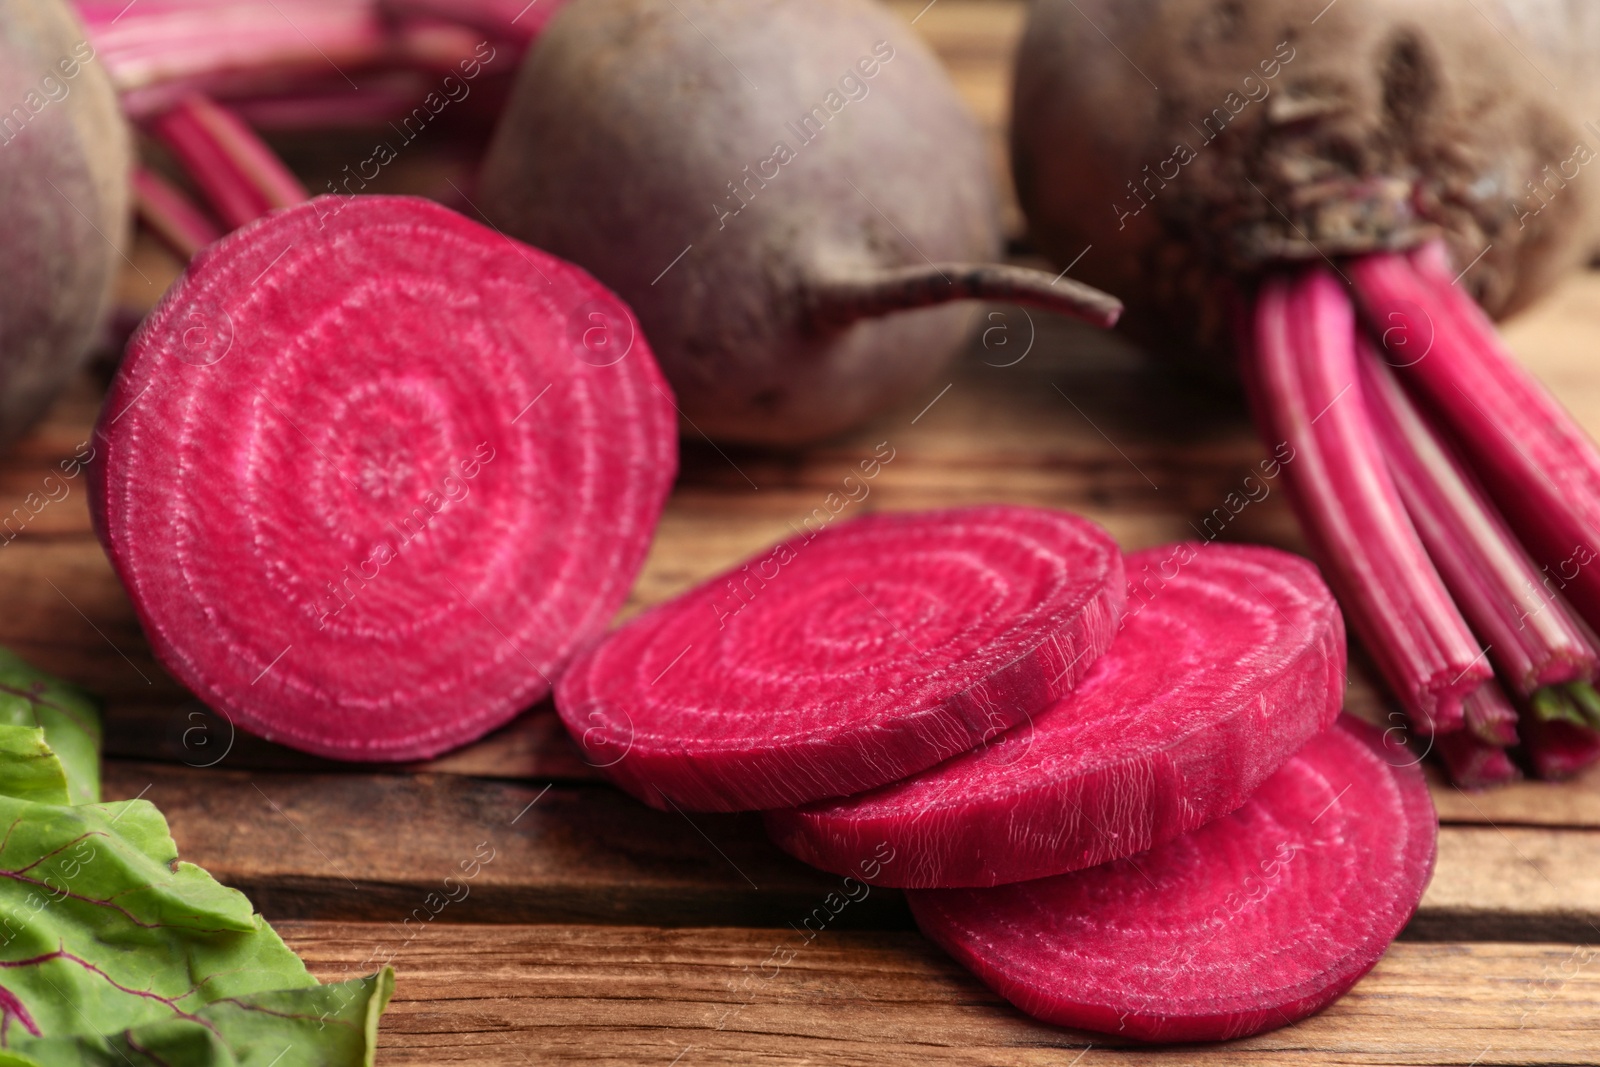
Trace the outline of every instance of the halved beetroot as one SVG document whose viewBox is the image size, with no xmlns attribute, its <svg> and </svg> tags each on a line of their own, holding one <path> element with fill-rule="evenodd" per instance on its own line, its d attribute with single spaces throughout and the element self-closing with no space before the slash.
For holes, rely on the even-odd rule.
<svg viewBox="0 0 1600 1067">
<path fill-rule="evenodd" d="M 396 761 L 429 756 L 482 735 L 543 696 L 577 644 L 604 631 L 639 569 L 675 471 L 676 435 L 671 397 L 627 308 L 581 270 L 423 200 L 386 197 L 323 198 L 277 212 L 204 250 L 133 339 L 99 421 L 94 506 L 97 529 L 160 661 L 199 696 L 252 732 L 323 756 Z"/>
<path fill-rule="evenodd" d="M 1111 642 L 1125 599 L 1121 553 L 1103 529 L 1074 515 L 1028 507 L 994 506 L 921 513 L 885 513 L 804 533 L 629 623 L 576 661 L 556 689 L 557 708 L 588 756 L 624 788 L 651 805 L 709 810 L 767 809 L 861 791 L 924 769 L 1003 731 L 1070 690 Z"/>
<path fill-rule="evenodd" d="M 1155 1041 L 1220 1040 L 1241 1037 L 1296 1021 L 1328 1005 L 1368 971 L 1414 912 L 1432 874 L 1438 823 L 1421 771 L 1401 751 L 1385 750 L 1380 730 L 1346 715 L 1298 752 L 1237 811 L 1153 850 L 1073 874 L 986 889 L 912 891 L 906 894 L 921 929 L 1019 1009 L 1051 1023 Z"/>
<path fill-rule="evenodd" d="M 1346 654 L 1342 617 L 1331 593 L 1309 561 L 1273 549 L 1230 545 L 1175 544 L 1129 555 L 1131 609 L 1115 642 L 1076 691 L 983 747 L 870 793 L 767 814 L 768 831 L 781 847 L 816 867 L 860 877 L 864 862 L 886 841 L 904 861 L 881 867 L 876 884 L 921 888 L 998 885 L 1085 868 L 1150 848 L 1230 812 L 1312 736 L 1333 722 L 1342 707 Z"/>
</svg>

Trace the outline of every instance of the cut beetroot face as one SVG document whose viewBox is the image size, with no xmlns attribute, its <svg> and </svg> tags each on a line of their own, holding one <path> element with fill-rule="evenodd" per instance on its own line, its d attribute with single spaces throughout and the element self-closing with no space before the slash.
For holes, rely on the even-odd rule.
<svg viewBox="0 0 1600 1067">
<path fill-rule="evenodd" d="M 859 878 L 884 842 L 905 859 L 865 880 L 900 887 L 990 886 L 1077 870 L 1143 851 L 1230 812 L 1309 738 L 1333 723 L 1342 705 L 1346 659 L 1343 624 L 1337 605 L 1313 565 L 1298 557 L 1263 547 L 1179 544 L 1129 555 L 1130 609 L 1121 632 L 1075 692 L 985 745 L 917 775 L 865 794 L 767 814 L 767 829 L 780 846 L 813 866 Z"/>
<path fill-rule="evenodd" d="M 1413 913 L 1432 874 L 1438 822 L 1420 769 L 1384 746 L 1380 730 L 1346 715 L 1287 761 L 1238 811 L 1145 853 L 1072 874 L 986 889 L 912 891 L 906 895 L 922 930 L 1018 1008 L 1046 1022 L 1154 1041 L 1225 1040 L 1293 1023 L 1330 1003 L 1368 972 Z"/>
<path fill-rule="evenodd" d="M 1125 602 L 1121 553 L 1103 529 L 1070 514 L 1024 507 L 995 506 L 922 513 L 880 514 L 802 534 L 629 623 L 576 661 L 557 687 L 557 709 L 588 756 L 624 788 L 651 805 L 713 810 L 773 808 L 862 791 L 928 767 L 1006 730 L 1070 690 L 1110 643 Z"/>
<path fill-rule="evenodd" d="M 676 427 L 670 395 L 627 308 L 582 271 L 423 200 L 390 197 L 324 198 L 275 213 L 204 250 L 135 337 L 101 415 L 94 506 L 98 532 L 161 662 L 205 701 L 263 737 L 336 759 L 397 760 L 427 757 L 478 737 L 543 696 L 577 644 L 604 631 L 640 567 L 676 467 Z"/>
</svg>

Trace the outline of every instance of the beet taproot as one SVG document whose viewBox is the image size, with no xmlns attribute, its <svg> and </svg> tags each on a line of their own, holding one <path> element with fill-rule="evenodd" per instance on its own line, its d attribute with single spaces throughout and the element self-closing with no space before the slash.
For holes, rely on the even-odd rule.
<svg viewBox="0 0 1600 1067">
<path fill-rule="evenodd" d="M 1600 491 L 1600 446 L 1510 354 L 1488 320 L 1521 309 L 1600 249 L 1600 189 L 1584 175 L 1596 160 L 1600 10 L 1561 0 L 1349 0 L 1307 8 L 1277 0 L 1042 0 L 1032 8 L 1016 70 L 1012 146 L 1017 189 L 1039 246 L 1060 261 L 1079 262 L 1086 279 L 1130 294 L 1129 328 L 1200 367 L 1227 372 L 1238 352 L 1264 444 L 1299 455 L 1285 479 L 1298 514 L 1351 619 L 1419 733 L 1443 735 L 1470 728 L 1464 707 L 1493 708 L 1497 727 L 1478 738 L 1488 747 L 1516 744 L 1504 709 L 1582 719 L 1600 659 L 1592 575 L 1571 581 L 1596 550 L 1585 519 Z M 1509 778 L 1510 762 L 1459 741 L 1440 750 L 1465 779 Z M 1384 432 L 1408 393 L 1422 403 L 1402 434 Z"/>
<path fill-rule="evenodd" d="M 989 886 L 1055 875 L 1117 859 L 1158 845 L 1232 811 L 1308 739 L 1334 722 L 1343 704 L 1346 668 L 1343 623 L 1330 591 L 1310 563 L 1276 550 L 1250 546 L 1179 544 L 1134 553 L 1124 563 L 1130 578 L 1130 610 L 1115 641 L 1076 690 L 1018 727 L 920 774 L 869 793 L 767 814 L 767 829 L 779 846 L 816 867 L 860 877 L 861 862 L 886 842 L 903 861 L 883 868 L 875 883 L 914 888 Z"/>
<path fill-rule="evenodd" d="M 677 466 L 672 397 L 625 305 L 579 269 L 420 198 L 322 197 L 269 215 L 205 248 L 134 336 L 97 424 L 92 503 L 97 530 L 160 662 L 202 699 L 252 733 L 324 756 L 368 761 L 424 758 L 478 737 L 544 696 L 576 647 L 604 631 L 640 569 Z"/>
<path fill-rule="evenodd" d="M 1325 1007 L 1369 971 L 1414 912 L 1433 873 L 1438 819 L 1420 769 L 1370 725 L 1346 715 L 1293 756 L 1235 812 L 1148 852 L 1071 874 L 991 888 L 909 891 L 906 896 L 922 931 L 1018 1008 L 1047 1022 L 1152 1041 L 1227 1040 L 1290 1024 Z"/>
<path fill-rule="evenodd" d="M 1600 41 L 1600 14 L 1587 5 L 1544 0 L 1344 0 L 1326 7 L 1273 0 L 1039 0 L 1031 9 L 1015 76 L 1012 152 L 1017 189 L 1036 241 L 1062 264 L 1093 246 L 1074 270 L 1086 280 L 1125 296 L 1130 326 L 1220 354 L 1229 347 L 1231 278 L 1286 259 L 1307 260 L 1409 246 L 1442 231 L 1460 266 L 1475 264 L 1463 282 L 1496 317 L 1525 306 L 1600 248 L 1600 184 L 1586 177 L 1600 144 L 1584 125 L 1600 102 L 1592 57 Z"/>
<path fill-rule="evenodd" d="M 128 233 L 130 213 L 131 140 L 109 80 L 79 24 L 60 0 L 5 0 L 0 3 L 0 203 L 7 205 L 0 246 L 7 264 L 7 282 L 0 294 L 0 447 L 11 442 L 38 419 L 100 341 Z"/>
<path fill-rule="evenodd" d="M 867 790 L 919 771 L 1002 733 L 1072 689 L 1110 644 L 1125 603 L 1123 557 L 1105 530 L 1077 516 L 1035 507 L 989 506 L 928 512 L 880 513 L 838 525 L 808 521 L 798 536 L 630 621 L 578 658 L 556 687 L 557 710 L 587 758 L 626 790 L 655 807 L 709 810 L 769 809 Z"/>
<path fill-rule="evenodd" d="M 1109 326 L 1121 308 L 1115 300 L 1051 273 L 988 264 L 1002 252 L 996 197 L 986 144 L 937 60 L 904 22 L 867 0 L 574 0 L 551 21 L 530 53 L 486 158 L 478 201 L 489 219 L 512 235 L 583 266 L 632 305 L 676 391 L 687 426 L 716 438 L 763 444 L 789 444 L 828 437 L 893 402 L 917 396 L 963 345 L 968 309 L 928 305 L 969 298 L 1027 302 L 1064 310 Z"/>
</svg>

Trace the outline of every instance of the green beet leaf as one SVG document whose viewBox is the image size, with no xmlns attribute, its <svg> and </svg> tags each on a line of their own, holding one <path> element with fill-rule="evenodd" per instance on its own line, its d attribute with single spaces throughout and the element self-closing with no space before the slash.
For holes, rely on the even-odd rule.
<svg viewBox="0 0 1600 1067">
<path fill-rule="evenodd" d="M 71 799 L 60 803 L 86 804 L 100 800 L 100 768 L 101 723 L 97 701 L 84 692 L 35 669 L 8 650 L 0 649 L 0 733 L 15 729 L 41 730 L 45 742 L 60 763 Z M 39 762 L 30 766 L 7 759 L 0 771 L 0 793 L 23 796 L 29 788 L 38 788 Z M 28 743 L 17 740 L 4 741 L 9 751 L 20 751 Z M 10 774 L 19 776 L 14 784 Z"/>
<path fill-rule="evenodd" d="M 341 984 L 321 985 L 238 891 L 222 886 L 201 868 L 179 860 L 165 819 L 147 800 L 98 803 L 100 720 L 93 700 L 0 650 L 0 1065 L 96 1064 L 281 1067 L 371 1064 L 378 1018 L 392 993 L 392 971 Z"/>
<path fill-rule="evenodd" d="M 378 1020 L 392 993 L 392 972 L 386 970 L 372 977 L 307 989 L 260 994 L 202 1008 L 193 1019 L 177 1019 L 148 1024 L 112 1035 L 21 1039 L 0 1052 L 0 1067 L 238 1067 L 285 1067 L 318 1064 L 372 1064 Z"/>
</svg>

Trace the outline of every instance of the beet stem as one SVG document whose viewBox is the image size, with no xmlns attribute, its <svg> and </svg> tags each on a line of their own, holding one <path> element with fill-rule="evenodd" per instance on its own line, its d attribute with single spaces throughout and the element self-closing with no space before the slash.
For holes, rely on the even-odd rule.
<svg viewBox="0 0 1600 1067">
<path fill-rule="evenodd" d="M 222 236 L 222 229 L 181 190 L 159 174 L 140 166 L 133 175 L 132 184 L 140 217 L 160 239 L 184 260 L 188 260 L 199 250 Z"/>
<path fill-rule="evenodd" d="M 1428 734 L 1459 730 L 1464 724 L 1463 699 L 1491 678 L 1492 671 L 1424 549 L 1379 449 L 1358 374 L 1354 312 L 1346 293 L 1329 271 L 1319 267 L 1265 280 L 1256 301 L 1254 345 L 1245 345 L 1259 423 L 1273 449 L 1286 442 L 1294 451 L 1283 469 L 1302 524 L 1353 623 L 1419 731 Z"/>
<path fill-rule="evenodd" d="M 125 0 L 76 0 L 75 7 L 90 32 L 96 61 L 105 64 L 128 115 L 141 122 L 166 111 L 192 92 L 219 98 L 269 99 L 306 92 L 308 84 L 335 83 L 345 94 L 366 95 L 374 78 L 407 70 L 458 75 L 462 64 L 485 59 L 478 47 L 490 43 L 511 67 L 564 0 L 542 0 L 519 17 L 509 0 L 418 0 L 404 4 L 379 0 L 147 0 L 132 6 Z M 408 113 L 429 89 L 424 87 L 395 114 Z"/>
<path fill-rule="evenodd" d="M 381 0 L 381 8 L 391 16 L 431 18 L 472 27 L 496 39 L 518 45 L 530 44 L 543 27 L 559 10 L 566 0 Z"/>
<path fill-rule="evenodd" d="M 1568 778 L 1600 760 L 1600 732 L 1562 719 L 1547 720 L 1529 709 L 1523 719 L 1524 752 L 1538 777 L 1546 779 L 1561 779 Z"/>
<path fill-rule="evenodd" d="M 923 266 L 886 269 L 858 275 L 815 281 L 806 287 L 813 323 L 830 328 L 844 327 L 862 319 L 962 300 L 978 300 L 1022 304 L 1054 311 L 1106 329 L 1116 324 L 1124 305 L 1113 296 L 1084 284 L 1035 269 L 1011 265 L 967 263 L 933 263 Z"/>
<path fill-rule="evenodd" d="M 104 63 L 120 93 L 146 97 L 156 88 L 177 86 L 186 92 L 202 86 L 213 93 L 231 84 L 257 85 L 330 69 L 349 70 L 386 60 L 392 53 L 391 35 L 374 0 L 232 0 L 224 5 L 211 0 L 177 0 L 168 3 L 128 5 L 126 0 L 76 0 L 75 6 L 90 33 L 97 60 Z"/>
<path fill-rule="evenodd" d="M 1560 598 L 1543 593 L 1542 575 L 1484 492 L 1451 449 L 1433 431 L 1372 344 L 1363 340 L 1360 363 L 1364 395 L 1378 440 L 1406 508 L 1436 567 L 1477 637 L 1486 643 L 1492 663 L 1518 694 L 1526 699 L 1543 687 L 1594 677 L 1600 656 L 1583 627 Z"/>
<path fill-rule="evenodd" d="M 1502 747 L 1514 746 L 1518 741 L 1516 726 L 1519 716 L 1518 711 L 1498 684 L 1492 681 L 1482 686 L 1463 701 L 1466 729 L 1486 744 Z"/>
<path fill-rule="evenodd" d="M 1589 682 L 1574 682 L 1565 687 L 1568 697 L 1582 714 L 1590 727 L 1600 729 L 1600 694 Z"/>
<path fill-rule="evenodd" d="M 1358 297 L 1376 328 L 1416 339 L 1429 339 L 1424 350 L 1406 357 L 1399 374 L 1418 391 L 1440 419 L 1534 559 L 1541 564 L 1540 591 L 1563 594 L 1590 627 L 1600 624 L 1600 567 L 1592 566 L 1600 552 L 1600 450 L 1562 407 L 1513 357 L 1478 304 L 1451 282 L 1435 248 L 1412 255 L 1378 254 L 1353 261 L 1351 271 Z"/>
<path fill-rule="evenodd" d="M 1504 746 L 1487 740 L 1472 729 L 1435 737 L 1434 751 L 1438 754 L 1454 784 L 1463 789 L 1480 789 L 1506 784 L 1521 778 L 1521 773 L 1511 760 Z M 1494 686 L 1485 686 L 1467 699 L 1467 716 L 1473 718 L 1473 708 L 1482 694 L 1495 694 L 1491 701 L 1495 701 L 1515 719 L 1516 712 Z"/>
<path fill-rule="evenodd" d="M 308 199 L 304 187 L 249 126 L 225 108 L 200 95 L 191 95 L 151 123 L 151 131 L 171 150 L 229 228 L 237 228 L 271 211 Z"/>
<path fill-rule="evenodd" d="M 1584 727 L 1590 726 L 1590 722 L 1566 692 L 1559 688 L 1551 687 L 1539 691 L 1531 701 L 1531 709 L 1543 722 L 1554 722 L 1561 721 Z"/>
</svg>

